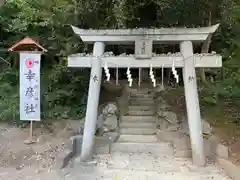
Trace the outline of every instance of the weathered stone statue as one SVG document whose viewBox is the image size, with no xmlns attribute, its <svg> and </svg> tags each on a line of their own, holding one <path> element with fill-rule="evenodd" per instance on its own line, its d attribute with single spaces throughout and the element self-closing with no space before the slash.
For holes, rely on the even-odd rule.
<svg viewBox="0 0 240 180">
<path fill-rule="evenodd" d="M 114 102 L 110 102 L 112 103 L 108 103 L 101 106 L 103 107 L 100 106 L 100 112 L 98 116 L 96 128 L 96 135 L 100 135 L 100 136 L 107 132 L 109 132 L 116 131 L 118 127 L 119 116 L 120 114 L 119 109 L 116 103 Z M 113 118 L 110 118 L 111 117 Z"/>
</svg>

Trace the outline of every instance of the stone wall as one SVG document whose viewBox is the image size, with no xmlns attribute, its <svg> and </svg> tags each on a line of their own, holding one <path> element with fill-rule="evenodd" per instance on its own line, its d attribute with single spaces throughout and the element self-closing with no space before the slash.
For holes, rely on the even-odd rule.
<svg viewBox="0 0 240 180">
<path fill-rule="evenodd" d="M 175 131 L 179 129 L 180 125 L 180 123 L 177 116 L 174 112 L 171 111 L 171 108 L 163 98 L 161 94 L 161 92 L 157 92 L 155 97 L 156 107 L 156 112 L 158 120 L 157 122 L 157 126 L 160 130 L 171 131 Z"/>
<path fill-rule="evenodd" d="M 212 155 L 213 158 L 216 162 L 219 167 L 223 169 L 228 176 L 234 180 L 239 180 L 240 178 L 240 166 L 232 162 L 229 156 L 229 148 L 223 144 L 221 143 L 221 139 L 214 135 L 213 134 L 210 138 L 205 141 L 205 146 L 208 146 L 209 151 L 207 152 Z"/>
<path fill-rule="evenodd" d="M 118 106 L 121 111 L 120 112 L 120 116 L 127 113 L 128 111 L 129 95 L 129 88 L 127 84 L 122 90 L 122 94 L 121 97 L 117 98 L 117 102 Z"/>
<path fill-rule="evenodd" d="M 176 113 L 175 113 L 171 110 L 171 106 L 167 104 L 160 92 L 158 92 L 155 97 L 156 101 L 156 108 L 158 120 L 157 123 L 157 128 L 158 126 L 157 133 L 158 137 L 161 141 L 165 141 L 172 142 L 173 146 L 175 150 L 175 156 L 180 157 L 190 157 L 191 155 L 191 144 L 189 134 L 189 130 L 188 121 L 186 117 L 182 118 L 183 117 L 178 117 Z M 202 119 L 202 122 L 203 136 L 210 137 L 212 132 L 212 128 L 209 123 Z M 211 149 L 207 139 L 204 139 L 204 148 L 206 156 L 208 157 L 212 156 Z"/>
</svg>

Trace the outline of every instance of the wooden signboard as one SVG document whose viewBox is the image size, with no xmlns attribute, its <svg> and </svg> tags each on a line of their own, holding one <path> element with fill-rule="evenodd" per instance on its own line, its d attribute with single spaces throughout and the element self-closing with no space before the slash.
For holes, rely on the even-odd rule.
<svg viewBox="0 0 240 180">
<path fill-rule="evenodd" d="M 20 52 L 20 120 L 29 121 L 39 121 L 41 120 L 40 115 L 40 63 L 41 55 L 40 53 Z"/>
<path fill-rule="evenodd" d="M 19 91 L 20 95 L 20 120 L 25 121 L 30 121 L 30 134 L 29 139 L 24 142 L 28 144 L 36 142 L 33 138 L 32 131 L 33 133 L 33 121 L 41 121 L 40 98 L 40 70 L 41 54 L 48 51 L 45 49 L 35 41 L 28 37 L 27 37 L 22 40 L 16 43 L 7 50 L 10 51 L 15 51 L 19 52 L 20 56 L 20 87 Z"/>
</svg>

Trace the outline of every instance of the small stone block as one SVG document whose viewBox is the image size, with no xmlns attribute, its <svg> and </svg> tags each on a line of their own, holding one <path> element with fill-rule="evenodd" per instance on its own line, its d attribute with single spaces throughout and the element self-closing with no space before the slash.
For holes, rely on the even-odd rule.
<svg viewBox="0 0 240 180">
<path fill-rule="evenodd" d="M 203 143 L 204 141 L 204 152 L 206 157 L 212 157 L 213 153 L 212 155 L 213 151 L 212 153 L 212 148 L 210 147 L 214 146 L 209 142 L 211 141 L 207 140 L 204 139 Z"/>
<path fill-rule="evenodd" d="M 75 158 L 74 161 L 74 166 L 93 166 L 97 165 L 97 161 L 96 160 L 82 161 L 81 162 L 81 157 L 79 156 Z"/>
<path fill-rule="evenodd" d="M 173 141 L 176 137 L 177 139 L 177 134 L 175 132 L 171 132 L 159 130 L 158 129 L 156 133 L 159 140 L 164 142 L 168 142 Z"/>
<path fill-rule="evenodd" d="M 72 151 L 74 155 L 75 156 L 80 154 L 81 152 L 82 140 L 83 136 L 82 135 L 79 135 L 71 137 L 72 143 Z"/>
<path fill-rule="evenodd" d="M 173 145 L 177 152 L 179 149 L 180 151 L 183 150 L 187 150 L 191 149 L 191 145 L 190 140 L 189 138 L 183 135 L 181 136 L 183 137 L 179 136 L 179 137 L 174 139 L 173 141 Z"/>
<path fill-rule="evenodd" d="M 72 150 L 68 149 L 64 149 L 66 150 L 60 152 L 57 157 L 56 160 L 55 164 L 55 168 L 60 169 L 61 169 L 66 167 L 73 156 Z"/>
<path fill-rule="evenodd" d="M 167 129 L 170 124 L 169 122 L 164 119 L 160 117 L 158 117 L 157 124 L 157 126 L 160 126 L 160 129 L 163 130 Z"/>
<path fill-rule="evenodd" d="M 35 138 L 29 138 L 25 140 L 24 143 L 25 144 L 29 145 L 32 144 L 36 143 L 37 142 Z"/>
<path fill-rule="evenodd" d="M 183 157 L 183 158 L 187 157 L 191 157 L 192 153 L 191 155 L 191 150 L 176 150 L 174 154 L 175 157 Z"/>
<path fill-rule="evenodd" d="M 221 158 L 228 159 L 229 155 L 229 151 L 228 147 L 225 146 L 221 144 L 218 144 L 216 148 L 216 155 Z"/>
<path fill-rule="evenodd" d="M 224 171 L 228 176 L 234 180 L 239 180 L 240 178 L 240 167 L 234 164 L 230 161 L 225 159 L 217 158 L 217 162 L 218 164 Z"/>
</svg>

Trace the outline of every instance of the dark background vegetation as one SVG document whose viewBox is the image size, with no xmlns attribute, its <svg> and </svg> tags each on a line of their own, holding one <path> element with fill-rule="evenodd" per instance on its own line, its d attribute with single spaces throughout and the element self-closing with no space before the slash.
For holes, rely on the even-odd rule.
<svg viewBox="0 0 240 180">
<path fill-rule="evenodd" d="M 74 35 L 70 25 L 72 25 L 82 28 L 95 28 L 99 29 L 110 28 L 131 28 L 142 27 L 149 28 L 172 27 L 190 27 L 209 26 L 217 23 L 221 24 L 219 29 L 207 43 L 211 43 L 210 48 L 203 45 L 195 48 L 203 52 L 211 51 L 213 50 L 222 55 L 224 60 L 222 73 L 216 73 L 217 77 L 216 81 L 212 82 L 205 78 L 203 68 L 199 74 L 200 79 L 199 84 L 202 105 L 208 108 L 222 108 L 218 111 L 226 110 L 227 116 L 235 121 L 239 119 L 238 112 L 240 112 L 240 67 L 239 69 L 240 43 L 239 35 L 240 27 L 240 4 L 239 0 L 144 0 L 140 1 L 136 0 L 77 0 L 8 0 L 0 9 L 0 101 L 0 121 L 18 121 L 19 117 L 19 76 L 18 53 L 6 53 L 5 49 L 26 36 L 29 36 L 38 41 L 50 52 L 43 57 L 41 73 L 42 97 L 42 115 L 43 119 L 75 119 L 81 117 L 85 110 L 86 99 L 88 86 L 89 71 L 82 69 L 71 69 L 67 67 L 67 55 L 92 49 L 90 47 L 86 47 L 80 42 L 80 38 Z M 117 52 L 125 50 L 120 47 L 115 48 L 113 47 L 108 47 L 109 50 L 113 50 Z M 169 52 L 174 51 L 172 46 L 167 46 L 166 48 Z"/>
</svg>

